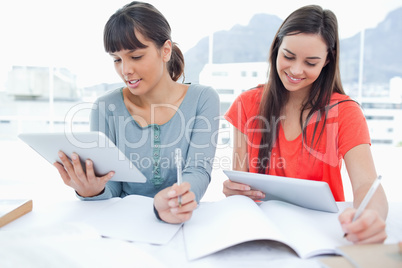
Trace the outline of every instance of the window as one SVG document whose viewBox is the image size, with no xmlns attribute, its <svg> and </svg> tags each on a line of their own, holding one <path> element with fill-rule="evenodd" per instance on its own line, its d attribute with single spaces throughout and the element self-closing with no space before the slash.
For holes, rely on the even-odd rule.
<svg viewBox="0 0 402 268">
<path fill-rule="evenodd" d="M 89 116 L 91 104 L 97 97 L 109 90 L 122 86 L 122 82 L 115 72 L 111 58 L 103 51 L 102 42 L 103 25 L 111 14 L 126 3 L 121 1 L 98 1 L 95 13 L 93 3 L 75 0 L 67 1 L 56 0 L 46 1 L 46 8 L 38 8 L 37 1 L 23 1 L 24 8 L 21 8 L 21 1 L 4 0 L 0 4 L 0 9 L 5 11 L 0 18 L 1 25 L 5 25 L 0 31 L 6 41 L 2 42 L 3 56 L 0 62 L 0 146 L 0 161 L 4 168 L 0 181 L 10 178 L 12 182 L 20 180 L 32 183 L 32 177 L 46 176 L 54 180 L 54 170 L 52 166 L 42 162 L 38 156 L 18 140 L 17 135 L 22 132 L 42 132 L 63 131 L 67 128 L 77 131 L 89 131 Z M 216 33 L 214 40 L 219 41 L 218 32 L 229 25 L 236 25 L 249 15 L 260 13 L 272 14 L 272 8 L 268 5 L 248 5 L 251 11 L 245 9 L 240 13 L 245 15 L 241 19 L 234 9 L 215 14 L 209 5 L 205 5 L 208 12 L 208 23 L 205 23 L 205 12 L 197 12 L 176 14 L 171 2 L 158 1 L 155 5 L 165 14 L 172 27 L 173 41 L 178 43 L 185 57 L 185 62 L 196 61 L 192 68 L 200 71 L 208 59 L 208 46 L 202 39 L 212 32 Z M 373 136 L 372 149 L 378 171 L 392 178 L 401 173 L 400 164 L 391 161 L 401 160 L 402 114 L 402 103 L 395 98 L 384 102 L 379 101 L 390 89 L 388 83 L 384 85 L 370 85 L 363 80 L 364 91 L 371 100 L 360 102 L 371 130 L 384 136 Z M 266 70 L 261 65 L 238 69 L 238 65 L 233 69 L 217 69 L 209 74 L 217 84 L 210 84 L 221 96 L 221 116 L 225 113 L 237 95 L 260 83 L 265 83 Z M 350 27 L 349 19 L 356 19 L 351 12 L 341 13 L 338 2 L 334 1 L 328 8 L 336 11 L 340 28 L 341 41 L 359 33 L 356 27 Z M 368 20 L 361 19 L 361 26 L 371 28 L 384 19 L 387 13 L 400 6 L 389 4 L 388 9 L 367 11 Z M 225 132 L 220 135 L 222 142 L 226 145 L 217 152 L 218 157 L 231 160 L 231 125 L 224 121 L 220 126 Z M 218 64 L 237 63 L 239 53 L 248 53 L 249 49 L 241 46 L 234 55 L 229 55 L 227 60 Z M 356 98 L 358 89 L 356 76 L 350 84 L 344 84 L 345 90 Z M 262 56 L 265 64 L 270 42 L 254 46 Z M 214 47 L 223 54 L 228 54 L 230 50 L 223 47 L 224 41 Z M 354 65 L 345 67 L 350 75 L 358 67 Z M 288 6 L 286 2 L 277 2 L 278 8 Z M 221 55 L 214 55 L 214 62 L 218 62 Z M 230 39 L 231 46 L 238 45 L 235 40 Z M 395 68 L 389 68 L 395 75 L 399 75 Z M 252 86 L 241 82 L 250 79 Z M 260 52 L 258 46 L 265 46 L 265 51 Z M 373 110 L 382 110 L 387 112 L 372 113 Z M 193 22 L 189 31 L 189 16 Z M 234 83 L 236 87 L 228 86 L 229 81 Z M 240 80 L 232 77 L 235 72 Z M 191 82 L 197 81 L 198 77 L 193 77 Z M 367 74 L 366 79 L 375 75 Z M 254 58 L 247 54 L 251 62 Z M 211 187 L 221 187 L 220 183 Z M 250 38 L 247 36 L 241 35 L 240 38 Z M 36 165 L 25 164 L 30 161 Z M 262 76 L 264 81 L 257 80 Z M 230 34 L 230 30 L 222 32 Z"/>
</svg>

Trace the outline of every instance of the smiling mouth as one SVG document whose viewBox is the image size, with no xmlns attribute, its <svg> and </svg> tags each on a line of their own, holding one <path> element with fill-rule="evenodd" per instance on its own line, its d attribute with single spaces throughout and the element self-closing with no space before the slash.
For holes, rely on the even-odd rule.
<svg viewBox="0 0 402 268">
<path fill-rule="evenodd" d="M 130 84 L 135 84 L 140 81 L 142 80 L 140 79 L 136 79 L 138 80 L 134 80 L 126 81 Z"/>
<path fill-rule="evenodd" d="M 291 76 L 287 73 L 285 71 L 286 76 L 292 81 L 297 82 L 301 81 L 305 78 L 295 78 Z"/>
</svg>

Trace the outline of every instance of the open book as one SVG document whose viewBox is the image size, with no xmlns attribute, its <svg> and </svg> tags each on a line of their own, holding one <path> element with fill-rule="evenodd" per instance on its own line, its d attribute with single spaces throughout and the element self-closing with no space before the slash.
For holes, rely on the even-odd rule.
<svg viewBox="0 0 402 268">
<path fill-rule="evenodd" d="M 181 224 L 169 224 L 161 221 L 156 218 L 153 211 L 153 198 L 137 195 L 129 195 L 123 198 L 114 198 L 113 202 L 100 209 L 88 217 L 85 221 L 86 223 L 94 228 L 104 237 L 115 238 L 130 241 L 142 242 L 154 244 L 167 244 L 181 228 Z"/>
<path fill-rule="evenodd" d="M 338 218 L 338 213 L 323 212 L 304 208 L 277 200 L 266 201 L 259 205 L 249 198 L 244 196 L 232 196 L 218 202 L 210 203 L 203 203 L 193 214 L 192 218 L 184 224 L 183 229 L 188 260 L 197 259 L 241 243 L 256 240 L 271 240 L 280 242 L 288 246 L 295 251 L 300 258 L 307 258 L 322 254 L 337 254 L 337 247 L 351 244 L 343 238 L 343 233 Z"/>
</svg>

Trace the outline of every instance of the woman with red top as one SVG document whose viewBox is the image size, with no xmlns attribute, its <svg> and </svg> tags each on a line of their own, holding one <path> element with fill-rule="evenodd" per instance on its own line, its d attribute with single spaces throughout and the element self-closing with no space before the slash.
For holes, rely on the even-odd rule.
<svg viewBox="0 0 402 268">
<path fill-rule="evenodd" d="M 244 171 L 328 182 L 336 201 L 345 201 L 341 175 L 342 158 L 344 161 L 353 187 L 354 208 L 347 209 L 338 217 L 343 229 L 347 234 L 347 239 L 355 243 L 377 243 L 386 240 L 385 223 L 388 210 L 388 206 L 384 190 L 380 187 L 363 213 L 356 221 L 351 222 L 356 210 L 377 176 L 370 149 L 370 137 L 364 116 L 358 104 L 345 95 L 341 84 L 339 66 L 339 42 L 337 20 L 333 12 L 314 5 L 303 7 L 295 11 L 283 22 L 272 43 L 269 60 L 270 65 L 268 83 L 240 94 L 224 117 L 234 126 L 233 170 Z M 248 185 L 241 184 L 226 180 L 224 184 L 223 191 L 226 196 L 241 194 L 256 200 L 266 197 L 263 192 L 251 189 Z"/>
</svg>

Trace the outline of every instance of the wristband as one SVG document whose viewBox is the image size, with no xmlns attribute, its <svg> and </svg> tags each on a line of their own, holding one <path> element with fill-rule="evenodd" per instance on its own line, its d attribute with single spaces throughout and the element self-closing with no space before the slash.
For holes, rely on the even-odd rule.
<svg viewBox="0 0 402 268">
<path fill-rule="evenodd" d="M 161 221 L 163 221 L 160 217 L 159 212 L 156 210 L 155 205 L 153 207 L 154 213 L 157 219 Z"/>
</svg>

